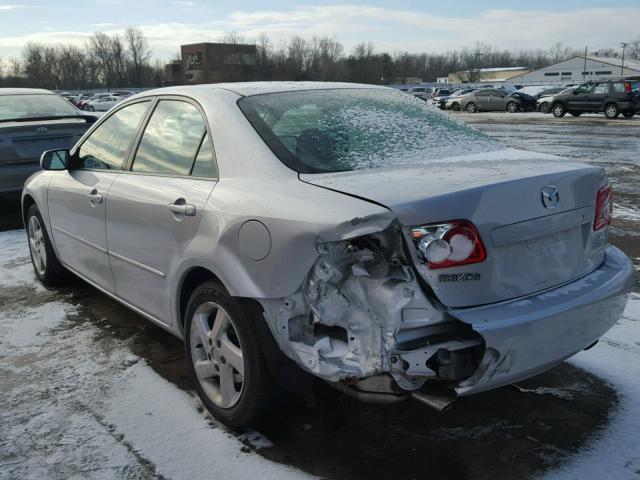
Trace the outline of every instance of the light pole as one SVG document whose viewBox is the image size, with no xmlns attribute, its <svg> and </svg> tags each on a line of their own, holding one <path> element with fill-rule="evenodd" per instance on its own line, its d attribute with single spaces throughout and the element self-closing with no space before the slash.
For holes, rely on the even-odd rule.
<svg viewBox="0 0 640 480">
<path fill-rule="evenodd" d="M 620 44 L 622 48 L 622 52 L 621 71 L 621 76 L 624 76 L 624 66 L 625 50 L 628 45 L 628 43 L 623 42 Z"/>
</svg>

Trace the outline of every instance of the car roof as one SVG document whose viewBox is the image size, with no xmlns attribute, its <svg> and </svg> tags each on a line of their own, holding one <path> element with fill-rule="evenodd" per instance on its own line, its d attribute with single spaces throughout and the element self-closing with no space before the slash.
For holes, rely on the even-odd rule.
<svg viewBox="0 0 640 480">
<path fill-rule="evenodd" d="M 157 95 L 161 94 L 168 95 L 174 94 L 179 95 L 206 95 L 207 91 L 218 90 L 225 90 L 233 92 L 241 96 L 246 96 L 297 91 L 332 89 L 360 89 L 365 88 L 369 89 L 392 90 L 390 87 L 366 84 L 339 82 L 297 82 L 277 81 L 275 82 L 245 82 L 206 84 L 187 86 L 177 86 L 160 88 L 143 92 L 143 96 L 150 95 Z"/>
<path fill-rule="evenodd" d="M 0 95 L 12 95 L 35 94 L 44 94 L 57 95 L 53 92 L 45 89 L 27 88 L 0 88 Z"/>
</svg>

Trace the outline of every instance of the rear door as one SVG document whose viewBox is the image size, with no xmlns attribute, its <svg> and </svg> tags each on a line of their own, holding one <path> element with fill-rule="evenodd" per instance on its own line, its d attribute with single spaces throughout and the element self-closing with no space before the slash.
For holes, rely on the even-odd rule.
<svg viewBox="0 0 640 480">
<path fill-rule="evenodd" d="M 596 112 L 602 111 L 604 106 L 604 102 L 608 95 L 609 83 L 607 82 L 599 82 L 595 84 L 595 85 L 591 93 L 587 97 L 586 105 L 585 109 L 589 111 Z"/>
<path fill-rule="evenodd" d="M 58 172 L 52 178 L 48 190 L 48 204 L 53 238 L 62 261 L 77 272 L 109 291 L 114 292 L 114 284 L 107 252 L 107 242 L 105 224 L 105 208 L 108 201 L 109 189 L 124 165 L 139 126 L 151 101 L 142 101 L 122 108 L 99 125 L 72 154 L 70 170 Z"/>
<path fill-rule="evenodd" d="M 206 202 L 217 180 L 217 170 L 212 146 L 204 113 L 197 104 L 183 98 L 166 97 L 157 102 L 142 134 L 128 169 L 120 175 L 111 187 L 106 217 L 109 252 L 117 294 L 139 309 L 168 324 L 171 320 L 171 291 L 177 280 L 173 275 L 195 234 Z"/>
<path fill-rule="evenodd" d="M 490 102 L 491 110 L 501 111 L 506 109 L 506 95 L 502 92 L 498 90 L 491 90 Z"/>
<path fill-rule="evenodd" d="M 490 96 L 490 92 L 487 90 L 480 90 L 474 94 L 476 106 L 479 110 L 490 110 L 491 106 Z"/>
</svg>

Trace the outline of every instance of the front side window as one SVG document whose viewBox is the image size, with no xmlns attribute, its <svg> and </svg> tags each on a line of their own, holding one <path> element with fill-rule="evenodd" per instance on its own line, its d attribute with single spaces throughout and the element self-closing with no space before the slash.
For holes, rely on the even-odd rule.
<svg viewBox="0 0 640 480">
<path fill-rule="evenodd" d="M 427 162 L 451 156 L 499 150 L 503 147 L 478 131 L 446 116 L 438 110 L 411 96 L 389 89 L 360 88 L 295 91 L 251 96 L 240 99 L 238 105 L 257 132 L 280 160 L 295 171 L 303 173 L 333 172 Z"/>
<path fill-rule="evenodd" d="M 607 84 L 605 83 L 600 83 L 595 86 L 593 93 L 596 94 L 605 94 L 607 91 Z"/>
<path fill-rule="evenodd" d="M 134 159 L 132 169 L 135 172 L 154 173 L 180 175 L 189 175 L 206 130 L 204 120 L 198 109 L 190 103 L 177 100 L 161 100 L 157 105 L 146 127 Z"/>
<path fill-rule="evenodd" d="M 87 169 L 121 170 L 130 146 L 134 138 L 139 125 L 149 105 L 150 101 L 144 101 L 127 106 L 116 112 L 96 128 L 81 146 L 78 152 L 78 159 L 76 168 Z"/>
</svg>

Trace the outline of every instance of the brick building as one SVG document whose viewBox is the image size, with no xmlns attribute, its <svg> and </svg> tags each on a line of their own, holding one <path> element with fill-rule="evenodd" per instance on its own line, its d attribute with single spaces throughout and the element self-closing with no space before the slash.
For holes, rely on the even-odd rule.
<svg viewBox="0 0 640 480">
<path fill-rule="evenodd" d="M 241 44 L 209 43 L 181 45 L 181 60 L 165 65 L 165 85 L 213 83 L 240 81 L 265 80 L 270 77 L 270 67 L 257 64 L 257 45 Z"/>
</svg>

